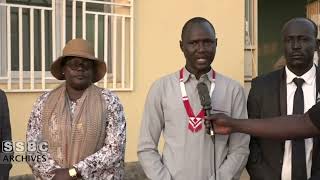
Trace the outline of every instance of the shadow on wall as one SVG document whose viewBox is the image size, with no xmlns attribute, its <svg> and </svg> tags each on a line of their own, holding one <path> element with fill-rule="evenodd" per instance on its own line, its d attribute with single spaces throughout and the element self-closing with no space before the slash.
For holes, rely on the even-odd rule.
<svg viewBox="0 0 320 180">
<path fill-rule="evenodd" d="M 147 178 L 144 173 L 142 168 L 139 162 L 127 162 L 129 163 L 125 163 L 125 175 L 124 180 L 147 180 Z M 32 174 L 28 175 L 30 174 L 26 175 L 22 175 L 18 176 L 10 177 L 10 180 L 35 180 L 35 179 Z"/>
</svg>

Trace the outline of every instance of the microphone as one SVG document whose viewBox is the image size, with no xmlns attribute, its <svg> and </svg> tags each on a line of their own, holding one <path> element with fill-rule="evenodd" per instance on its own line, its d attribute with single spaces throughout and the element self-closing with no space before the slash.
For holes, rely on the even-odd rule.
<svg viewBox="0 0 320 180">
<path fill-rule="evenodd" d="M 202 106 L 205 111 L 206 116 L 210 116 L 210 112 L 212 108 L 211 105 L 211 100 L 208 89 L 207 85 L 203 82 L 201 82 L 197 84 L 197 86 L 198 92 L 201 103 Z M 214 136 L 215 134 L 213 129 L 213 125 L 210 120 L 205 120 L 204 122 L 206 129 L 207 133 L 211 136 Z"/>
</svg>

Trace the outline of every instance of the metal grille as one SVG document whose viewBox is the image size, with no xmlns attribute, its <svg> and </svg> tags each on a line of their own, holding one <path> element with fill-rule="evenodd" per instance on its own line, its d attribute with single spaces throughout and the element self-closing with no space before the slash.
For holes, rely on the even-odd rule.
<svg viewBox="0 0 320 180">
<path fill-rule="evenodd" d="M 245 71 L 245 81 L 250 83 L 253 77 L 257 76 L 257 22 L 257 1 L 255 0 L 245 0 L 245 40 L 244 38 L 245 46 L 244 44 L 245 50 L 245 67 L 244 65 Z"/>
<path fill-rule="evenodd" d="M 20 92 L 46 91 L 51 89 L 60 83 L 52 77 L 49 71 L 51 63 L 62 53 L 62 49 L 68 40 L 80 37 L 89 40 L 94 46 L 96 56 L 105 60 L 107 67 L 107 72 L 104 78 L 96 84 L 102 87 L 118 91 L 129 91 L 133 89 L 133 4 L 133 0 L 50 0 L 46 3 L 40 4 L 35 1 L 32 5 L 32 0 L 27 3 L 21 3 L 22 1 L 12 1 L 0 2 L 0 23 L 3 25 L 0 28 L 0 58 L 0 87 L 7 91 Z"/>
</svg>

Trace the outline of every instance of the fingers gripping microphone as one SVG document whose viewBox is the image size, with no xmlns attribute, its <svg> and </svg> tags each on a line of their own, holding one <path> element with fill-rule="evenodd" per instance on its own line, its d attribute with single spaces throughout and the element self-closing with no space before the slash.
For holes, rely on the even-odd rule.
<svg viewBox="0 0 320 180">
<path fill-rule="evenodd" d="M 206 116 L 209 116 L 210 114 L 211 108 L 212 110 L 211 104 L 211 100 L 208 89 L 207 85 L 203 82 L 199 82 L 197 86 L 198 92 L 200 98 L 201 104 L 202 106 L 205 111 Z M 206 129 L 207 133 L 211 136 L 214 136 L 213 124 L 209 120 L 205 120 L 204 122 Z"/>
</svg>

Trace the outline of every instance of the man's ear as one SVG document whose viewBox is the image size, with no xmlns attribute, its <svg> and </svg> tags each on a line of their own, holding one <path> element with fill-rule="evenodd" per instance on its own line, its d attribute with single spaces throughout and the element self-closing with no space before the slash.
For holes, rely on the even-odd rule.
<svg viewBox="0 0 320 180">
<path fill-rule="evenodd" d="M 216 48 L 218 43 L 216 42 L 218 42 L 218 38 L 215 39 L 215 41 Z"/>
<path fill-rule="evenodd" d="M 183 44 L 182 40 L 179 41 L 180 47 L 180 48 L 183 52 Z"/>
</svg>

